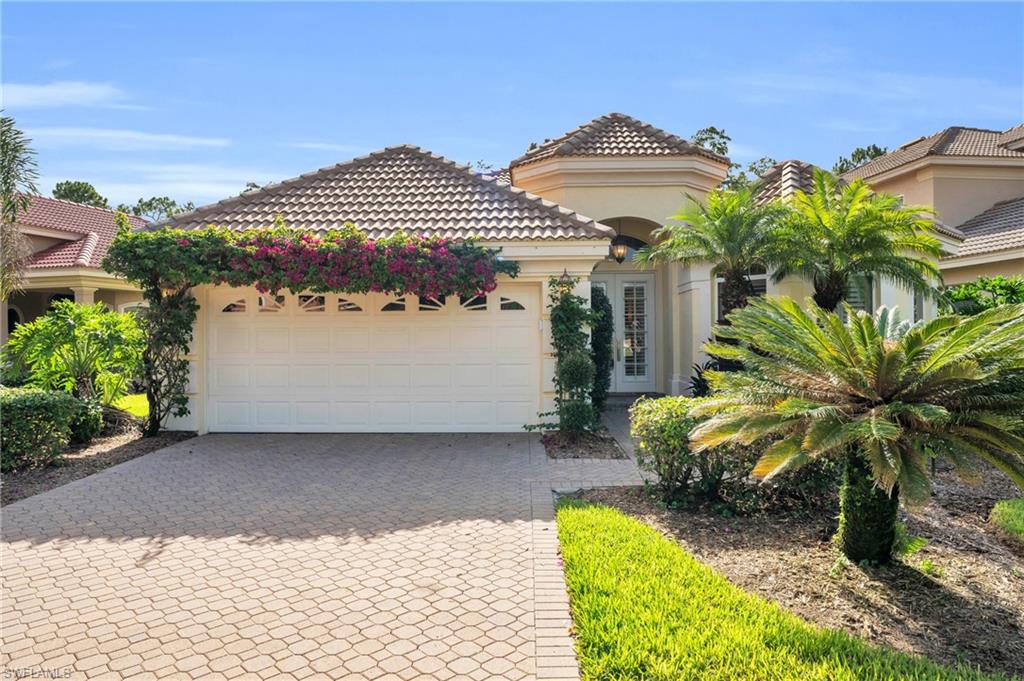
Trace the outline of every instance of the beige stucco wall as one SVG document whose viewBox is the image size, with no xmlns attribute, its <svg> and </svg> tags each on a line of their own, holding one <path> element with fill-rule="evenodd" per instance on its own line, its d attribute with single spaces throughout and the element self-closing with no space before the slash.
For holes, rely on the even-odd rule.
<svg viewBox="0 0 1024 681">
<path fill-rule="evenodd" d="M 722 164 L 696 157 L 660 158 L 622 158 L 557 158 L 513 169 L 513 184 L 648 243 L 653 243 L 652 231 L 665 224 L 691 200 L 702 201 L 709 191 L 720 184 L 728 169 Z M 708 268 L 686 268 L 673 264 L 655 267 L 654 359 L 656 391 L 677 394 L 687 388 L 691 365 L 705 360 L 701 345 L 710 335 L 714 314 Z M 594 272 L 624 272 L 641 271 L 634 264 L 602 260 Z"/>
<path fill-rule="evenodd" d="M 943 223 L 955 227 L 990 208 L 997 202 L 1024 196 L 1024 163 L 1013 166 L 991 165 L 982 166 L 934 163 L 917 169 L 911 169 L 872 181 L 872 186 L 879 191 L 903 195 L 905 203 L 933 206 Z"/>
<path fill-rule="evenodd" d="M 991 277 L 996 276 L 1024 276 L 1024 255 L 1010 259 L 961 267 L 950 267 L 948 262 L 943 267 L 943 277 L 945 285 L 953 285 L 972 281 L 981 276 Z"/>
</svg>

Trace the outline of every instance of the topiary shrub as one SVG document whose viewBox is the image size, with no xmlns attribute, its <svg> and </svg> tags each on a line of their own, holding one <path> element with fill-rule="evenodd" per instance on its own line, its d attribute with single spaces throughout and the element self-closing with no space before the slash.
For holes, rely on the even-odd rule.
<svg viewBox="0 0 1024 681">
<path fill-rule="evenodd" d="M 598 414 L 604 410 L 611 384 L 611 378 L 614 361 L 613 357 L 614 315 L 611 303 L 603 288 L 591 286 L 591 308 L 593 312 L 591 331 L 591 356 L 595 369 L 593 385 L 591 392 L 591 403 Z"/>
<path fill-rule="evenodd" d="M 82 412 L 82 402 L 67 393 L 50 392 L 35 388 L 9 388 L 0 386 L 0 471 L 6 472 L 48 465 L 59 459 L 72 434 L 72 423 Z"/>
</svg>

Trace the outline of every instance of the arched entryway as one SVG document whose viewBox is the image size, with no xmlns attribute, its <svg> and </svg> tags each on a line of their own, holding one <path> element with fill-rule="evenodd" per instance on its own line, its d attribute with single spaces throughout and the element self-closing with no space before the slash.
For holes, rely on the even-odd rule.
<svg viewBox="0 0 1024 681">
<path fill-rule="evenodd" d="M 603 289 L 612 303 L 615 326 L 613 339 L 614 357 L 611 391 L 617 393 L 650 393 L 667 391 L 663 368 L 667 366 L 663 353 L 664 316 L 661 310 L 664 288 L 662 267 L 644 267 L 634 259 L 638 251 L 655 241 L 653 232 L 661 226 L 642 218 L 625 216 L 605 219 L 600 222 L 615 229 L 617 234 L 611 245 L 608 257 L 596 266 L 591 277 L 592 284 Z"/>
</svg>

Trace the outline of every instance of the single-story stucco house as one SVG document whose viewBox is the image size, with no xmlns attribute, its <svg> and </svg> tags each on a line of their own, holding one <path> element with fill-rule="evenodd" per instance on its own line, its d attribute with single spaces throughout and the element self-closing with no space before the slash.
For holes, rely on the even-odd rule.
<svg viewBox="0 0 1024 681">
<path fill-rule="evenodd" d="M 521 264 L 521 273 L 485 297 L 420 300 L 413 296 L 326 294 L 262 295 L 253 288 L 196 287 L 200 308 L 191 355 L 190 414 L 171 426 L 203 432 L 516 431 L 553 406 L 550 332 L 546 308 L 548 278 L 565 274 L 579 278 L 578 294 L 589 298 L 591 286 L 603 287 L 613 303 L 615 359 L 611 390 L 618 393 L 686 393 L 693 366 L 707 359 L 701 348 L 719 317 L 718 288 L 708 265 L 639 267 L 631 258 L 690 196 L 700 201 L 729 171 L 729 159 L 624 114 L 605 115 L 532 149 L 501 171 L 483 175 L 414 146 L 397 146 L 243 194 L 154 225 L 193 229 L 212 224 L 238 229 L 268 227 L 279 214 L 294 229 L 326 230 L 351 221 L 374 237 L 398 230 L 478 240 Z M 939 209 L 938 236 L 953 259 L 966 244 L 989 249 L 1000 273 L 1022 273 L 1017 234 L 1024 234 L 1024 171 L 1024 158 L 1016 128 L 986 135 L 967 134 L 972 144 L 930 146 L 874 166 L 886 168 L 880 181 L 909 173 L 906 188 L 878 186 L 905 195 L 909 203 L 931 203 Z M 895 305 L 917 320 L 934 315 L 934 305 L 883 280 L 872 282 L 864 307 Z M 786 160 L 764 176 L 762 197 L 782 197 L 808 187 L 812 165 Z M 758 290 L 802 299 L 811 293 L 808 283 L 792 278 L 775 285 L 765 273 L 751 275 Z M 911 190 L 959 177 L 976 190 L 953 192 L 972 207 L 945 206 L 950 184 L 936 185 L 926 194 Z M 949 159 L 951 149 L 975 154 Z M 977 201 L 987 201 L 988 211 L 973 210 Z"/>
</svg>

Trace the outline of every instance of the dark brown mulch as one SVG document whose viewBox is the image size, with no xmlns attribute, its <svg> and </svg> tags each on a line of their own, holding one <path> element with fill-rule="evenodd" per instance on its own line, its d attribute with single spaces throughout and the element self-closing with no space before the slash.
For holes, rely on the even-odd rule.
<svg viewBox="0 0 1024 681">
<path fill-rule="evenodd" d="M 614 438 L 607 431 L 591 432 L 585 432 L 573 438 L 568 437 L 557 430 L 543 434 L 542 442 L 549 457 L 559 459 L 618 459 L 625 458 L 625 454 Z"/>
<path fill-rule="evenodd" d="M 990 672 L 1024 675 L 1024 552 L 1002 540 L 986 519 L 995 501 L 1020 495 L 1018 490 L 998 470 L 986 470 L 982 484 L 967 486 L 951 473 L 939 472 L 932 504 L 906 520 L 909 533 L 929 539 L 929 544 L 918 553 L 886 568 L 867 568 L 840 561 L 829 540 L 836 527 L 834 512 L 822 511 L 724 518 L 707 510 L 667 510 L 640 487 L 584 492 L 583 498 L 613 506 L 648 523 L 681 543 L 688 551 L 745 590 L 771 600 L 817 625 L 846 631 L 880 645 L 925 656 L 945 664 L 968 663 Z M 927 559 L 937 570 L 928 575 L 921 565 Z"/>
<path fill-rule="evenodd" d="M 4 475 L 0 492 L 0 504 L 5 505 L 55 488 L 96 473 L 104 469 L 193 437 L 193 432 L 164 432 L 149 438 L 143 438 L 137 431 L 112 436 L 96 438 L 90 444 L 70 448 L 65 454 L 63 461 L 53 466 Z"/>
</svg>

